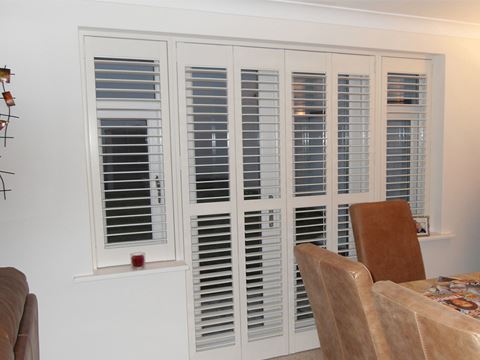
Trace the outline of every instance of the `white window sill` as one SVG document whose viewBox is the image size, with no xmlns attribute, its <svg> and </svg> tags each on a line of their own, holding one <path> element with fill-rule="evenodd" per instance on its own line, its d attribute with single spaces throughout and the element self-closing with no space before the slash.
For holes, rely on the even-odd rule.
<svg viewBox="0 0 480 360">
<path fill-rule="evenodd" d="M 77 275 L 73 277 L 74 282 L 87 282 L 123 278 L 143 276 L 156 274 L 170 272 L 187 271 L 188 267 L 184 261 L 163 261 L 159 262 L 154 262 L 146 263 L 143 269 L 134 270 L 130 265 L 125 265 L 108 267 L 95 270 L 92 274 L 87 274 Z"/>
<path fill-rule="evenodd" d="M 443 233 L 437 232 L 433 232 L 428 236 L 424 236 L 418 237 L 420 243 L 425 242 L 431 241 L 446 240 L 450 240 L 454 238 L 455 236 L 455 234 L 450 232 L 441 232 Z"/>
</svg>

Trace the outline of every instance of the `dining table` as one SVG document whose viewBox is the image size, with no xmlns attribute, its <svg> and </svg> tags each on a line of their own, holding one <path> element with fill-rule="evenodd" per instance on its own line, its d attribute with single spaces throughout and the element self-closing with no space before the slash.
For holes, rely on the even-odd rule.
<svg viewBox="0 0 480 360">
<path fill-rule="evenodd" d="M 412 281 L 408 282 L 400 283 L 400 285 L 420 293 L 424 293 L 438 281 L 438 277 L 430 278 L 431 279 Z M 480 272 L 470 272 L 472 273 L 467 273 L 449 276 L 447 277 L 455 278 L 463 280 L 471 280 L 480 281 Z"/>
</svg>

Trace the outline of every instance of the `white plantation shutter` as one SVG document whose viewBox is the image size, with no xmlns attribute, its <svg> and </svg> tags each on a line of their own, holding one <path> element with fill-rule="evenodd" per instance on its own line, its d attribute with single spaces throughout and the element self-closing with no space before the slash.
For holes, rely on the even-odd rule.
<svg viewBox="0 0 480 360">
<path fill-rule="evenodd" d="M 177 47 L 178 61 L 177 65 L 179 98 L 180 132 L 182 161 L 182 188 L 189 190 L 184 192 L 183 202 L 185 249 L 187 263 L 192 264 L 188 275 L 189 327 L 192 359 L 239 359 L 241 355 L 240 343 L 238 247 L 238 213 L 236 203 L 236 174 L 234 151 L 235 142 L 232 136 L 234 127 L 233 114 L 233 71 L 232 48 L 227 46 L 202 45 L 179 43 Z"/>
<path fill-rule="evenodd" d="M 167 90 L 168 86 L 166 48 L 163 42 L 141 42 L 115 39 L 87 38 L 86 65 L 88 72 L 87 87 L 96 97 L 89 97 L 89 108 L 91 143 L 91 152 L 99 155 L 92 163 L 92 172 L 101 181 L 92 184 L 95 193 L 97 262 L 97 267 L 129 263 L 129 253 L 140 247 L 146 254 L 148 261 L 174 259 L 173 225 L 169 218 L 173 216 L 171 172 L 165 165 L 170 163 L 169 142 L 169 118 Z M 130 49 L 124 46 L 133 45 Z"/>
<path fill-rule="evenodd" d="M 386 199 L 402 199 L 408 201 L 414 215 L 424 215 L 426 211 L 426 185 L 427 137 L 426 128 L 428 116 L 428 66 L 426 61 L 402 61 L 395 59 L 384 59 L 384 66 L 386 89 L 385 117 L 386 121 Z"/>
<path fill-rule="evenodd" d="M 284 133 L 284 116 L 282 107 L 284 92 L 282 87 L 283 81 L 284 53 L 279 50 L 275 50 L 234 47 L 236 107 L 236 134 L 241 141 L 236 142 L 238 184 L 237 207 L 245 216 L 239 218 L 239 234 L 241 314 L 242 320 L 243 358 L 250 359 L 272 357 L 288 353 L 288 319 L 286 311 L 288 307 L 285 239 L 286 234 L 285 211 L 285 185 L 284 150 L 282 140 Z"/>
<path fill-rule="evenodd" d="M 369 150 L 370 136 L 370 80 L 368 75 L 356 75 L 341 73 L 337 75 L 337 139 L 338 173 L 337 188 L 339 194 L 356 193 L 364 193 L 369 191 L 369 180 L 370 154 Z"/>
<path fill-rule="evenodd" d="M 322 195 L 326 194 L 326 159 L 327 155 L 326 120 L 326 75 L 321 73 L 292 72 L 292 97 L 293 102 L 292 106 L 293 114 L 293 142 L 294 188 L 294 196 L 303 196 Z"/>
<path fill-rule="evenodd" d="M 244 199 L 260 199 L 279 198 L 281 189 L 280 184 L 280 146 L 279 111 L 280 107 L 279 100 L 279 76 L 278 71 L 241 69 L 242 126 L 242 134 Z"/>
<path fill-rule="evenodd" d="M 298 245 L 306 243 L 312 243 L 323 248 L 327 247 L 327 219 L 325 206 L 296 208 L 294 212 L 294 227 L 295 231 L 294 238 L 294 245 Z M 296 265 L 294 271 L 294 300 L 295 312 L 294 316 L 295 322 L 295 331 L 300 331 L 311 330 L 315 328 L 315 322 L 313 314 L 298 266 Z"/>
<path fill-rule="evenodd" d="M 283 326 L 284 309 L 283 302 L 283 264 L 282 253 L 283 249 L 280 210 L 265 210 L 263 211 L 253 211 L 245 213 L 245 258 L 247 317 L 248 337 L 249 341 L 269 338 L 281 335 L 284 331 Z"/>
<path fill-rule="evenodd" d="M 354 203 L 366 202 L 374 200 L 373 143 L 374 134 L 372 130 L 374 67 L 374 58 L 370 56 L 344 55 L 336 54 L 331 57 L 335 91 L 333 104 L 336 121 L 334 137 L 336 145 L 334 167 L 336 167 L 336 174 L 334 178 L 336 195 L 333 200 L 333 207 L 336 211 L 330 219 L 337 234 L 330 244 L 330 249 L 346 257 L 356 259 L 355 246 L 349 214 L 349 206 Z"/>
<path fill-rule="evenodd" d="M 326 248 L 329 238 L 327 213 L 331 194 L 331 184 L 328 180 L 331 175 L 329 164 L 331 143 L 329 139 L 329 117 L 330 105 L 328 80 L 329 76 L 327 72 L 330 56 L 326 54 L 296 51 L 286 51 L 287 107 L 286 133 L 287 157 L 287 199 L 288 213 L 291 218 L 289 222 L 288 250 L 289 254 L 288 273 L 290 280 L 290 343 L 291 351 L 299 351 L 318 346 L 318 340 L 313 315 L 293 252 L 293 246 L 304 243 L 312 243 Z"/>
<path fill-rule="evenodd" d="M 186 260 L 191 266 L 189 273 L 189 327 L 192 359 L 262 359 L 316 347 L 318 342 L 313 314 L 293 253 L 294 245 L 312 243 L 356 260 L 356 252 L 348 209 L 352 203 L 373 201 L 380 192 L 375 181 L 373 163 L 375 131 L 373 127 L 375 68 L 373 56 L 348 55 L 182 43 L 177 46 L 181 151 L 184 234 L 186 240 Z"/>
<path fill-rule="evenodd" d="M 192 264 L 194 301 L 195 335 L 195 342 L 196 350 L 199 351 L 234 345 L 235 344 L 233 274 L 232 261 L 232 243 L 231 220 L 229 214 L 218 214 L 214 215 L 204 215 L 192 217 L 191 222 L 192 244 Z"/>
<path fill-rule="evenodd" d="M 227 103 L 227 73 L 226 68 L 198 67 L 192 67 L 185 68 L 186 74 L 187 107 L 188 144 L 189 179 L 190 191 L 190 201 L 200 203 L 222 201 L 228 201 L 230 197 L 229 184 L 228 110 Z"/>
</svg>

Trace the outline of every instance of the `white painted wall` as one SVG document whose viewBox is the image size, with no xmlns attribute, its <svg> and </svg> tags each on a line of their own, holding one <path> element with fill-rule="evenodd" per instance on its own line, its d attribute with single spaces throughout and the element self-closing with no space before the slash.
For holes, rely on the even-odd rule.
<svg viewBox="0 0 480 360">
<path fill-rule="evenodd" d="M 477 138 L 480 131 L 480 111 L 477 88 L 480 81 L 480 40 L 475 40 L 395 31 L 320 24 L 316 22 L 218 14 L 204 12 L 75 0 L 67 1 L 37 1 L 3 0 L 1 6 L 0 34 L 8 36 L 1 40 L 0 65 L 10 65 L 16 74 L 11 85 L 18 104 L 15 110 L 22 118 L 11 126 L 11 134 L 16 137 L 2 153 L 1 168 L 16 171 L 16 176 L 7 179 L 14 190 L 5 201 L 0 201 L 0 266 L 17 266 L 27 274 L 32 289 L 39 297 L 42 358 L 50 360 L 121 359 L 187 359 L 187 342 L 184 274 L 179 272 L 79 283 L 73 282 L 73 276 L 91 272 L 91 246 L 87 189 L 85 139 L 80 72 L 78 26 L 144 31 L 193 34 L 298 42 L 368 48 L 380 48 L 445 54 L 446 84 L 444 143 L 442 171 L 436 178 L 443 179 L 443 196 L 441 209 L 434 209 L 443 216 L 443 229 L 456 232 L 455 239 L 423 243 L 422 247 L 428 273 L 432 275 L 479 270 L 480 249 L 478 245 L 480 226 L 477 209 L 480 202 L 480 143 Z M 355 17 L 347 19 L 356 24 Z"/>
</svg>

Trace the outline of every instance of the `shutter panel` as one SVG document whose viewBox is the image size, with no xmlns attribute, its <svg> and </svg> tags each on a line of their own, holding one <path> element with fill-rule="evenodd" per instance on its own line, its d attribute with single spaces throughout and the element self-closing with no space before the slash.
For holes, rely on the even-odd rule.
<svg viewBox="0 0 480 360">
<path fill-rule="evenodd" d="M 90 114 L 95 117 L 95 125 L 91 122 L 91 134 L 96 137 L 98 156 L 98 168 L 94 170 L 101 182 L 94 189 L 101 193 L 102 224 L 103 232 L 101 240 L 97 240 L 98 266 L 118 265 L 120 263 L 129 263 L 129 247 L 142 245 L 147 253 L 147 261 L 173 259 L 173 231 L 168 218 L 172 215 L 171 182 L 169 170 L 165 168 L 165 162 L 169 160 L 169 141 L 164 137 L 168 132 L 168 103 L 166 91 L 167 86 L 165 43 L 141 42 L 135 44 L 136 51 L 128 50 L 128 40 L 108 39 L 87 39 L 87 66 L 93 75 L 87 82 L 90 92 L 96 94 L 95 101 L 89 101 Z M 167 236 L 171 237 L 171 244 L 168 243 Z"/>
<path fill-rule="evenodd" d="M 369 192 L 369 164 L 370 160 L 369 145 L 370 138 L 369 134 L 370 112 L 370 87 L 368 75 L 355 75 L 342 73 L 337 75 L 337 104 L 338 116 L 337 120 L 338 142 L 337 154 L 338 158 L 338 173 L 337 186 L 339 194 L 358 193 Z"/>
<path fill-rule="evenodd" d="M 192 359 L 241 359 L 240 325 L 238 243 L 238 219 L 239 213 L 236 203 L 236 171 L 234 153 L 235 146 L 233 112 L 233 72 L 232 47 L 179 43 L 177 47 L 177 70 L 179 89 L 180 134 L 182 161 L 182 183 L 183 193 L 184 237 L 190 240 L 185 242 L 185 256 L 192 269 L 187 274 L 188 281 L 191 285 L 187 287 L 190 348 Z"/>
<path fill-rule="evenodd" d="M 161 111 L 159 82 L 160 84 L 159 61 L 150 61 L 95 58 L 95 71 L 99 145 L 102 180 L 104 192 L 103 207 L 105 215 L 106 244 L 111 244 L 134 241 L 157 240 L 162 243 L 166 242 L 166 228 L 165 203 L 163 197 L 165 188 L 164 183 L 162 134 L 161 119 L 157 114 Z M 141 111 L 143 116 L 132 117 L 131 111 L 124 105 L 128 102 L 133 103 L 142 101 L 134 106 L 137 113 Z M 121 102 L 120 106 L 104 106 L 103 103 L 108 100 Z"/>
<path fill-rule="evenodd" d="M 306 243 L 312 243 L 323 248 L 327 248 L 327 219 L 325 206 L 319 206 L 315 207 L 295 208 L 294 216 L 295 236 L 294 245 L 298 245 Z M 294 275 L 295 284 L 294 286 L 295 308 L 295 332 L 315 329 L 315 322 L 308 298 L 299 269 L 297 264 L 295 264 Z"/>
<path fill-rule="evenodd" d="M 328 70 L 330 55 L 314 52 L 286 51 L 287 93 L 287 157 L 287 204 L 289 218 L 288 224 L 289 240 L 288 244 L 289 256 L 288 272 L 290 287 L 290 352 L 296 352 L 318 347 L 318 338 L 312 311 L 293 252 L 295 246 L 304 243 L 313 243 L 327 249 L 330 238 L 327 214 L 331 195 L 331 166 L 329 166 L 332 144 L 329 138 L 331 131 L 330 117 L 331 105 L 329 98 Z"/>
<path fill-rule="evenodd" d="M 374 201 L 373 160 L 372 127 L 374 68 L 374 57 L 370 56 L 346 55 L 334 54 L 332 58 L 332 67 L 335 85 L 334 102 L 334 111 L 336 119 L 335 144 L 335 159 L 336 173 L 334 178 L 336 193 L 332 203 L 334 211 L 330 220 L 336 232 L 330 244 L 330 250 L 334 251 L 343 256 L 356 260 L 356 251 L 349 213 L 349 205 L 356 203 Z"/>
<path fill-rule="evenodd" d="M 248 340 L 252 341 L 282 335 L 284 310 L 282 299 L 283 295 L 283 279 L 282 238 L 280 210 L 273 210 L 253 211 L 245 213 L 245 250 L 246 256 L 245 261 L 246 283 Z"/>
<path fill-rule="evenodd" d="M 229 214 L 219 214 L 217 215 L 204 215 L 192 217 L 191 222 L 192 244 L 192 265 L 194 296 L 195 328 L 195 343 L 197 351 L 209 350 L 214 348 L 234 345 L 235 341 L 233 285 L 232 250 L 232 237 L 231 220 Z"/>
<path fill-rule="evenodd" d="M 326 77 L 325 73 L 314 73 L 292 72 L 292 93 L 293 103 L 292 107 L 293 115 L 293 142 L 294 155 L 293 159 L 294 173 L 294 192 L 295 196 L 326 195 L 326 159 L 327 155 L 326 146 Z"/>
<path fill-rule="evenodd" d="M 190 201 L 199 203 L 225 201 L 230 200 L 229 187 L 229 164 L 227 91 L 227 73 L 226 68 L 200 67 L 186 67 L 187 107 L 188 145 L 188 151 L 190 195 Z"/>
<path fill-rule="evenodd" d="M 237 183 L 244 186 L 237 194 L 237 209 L 245 215 L 239 218 L 239 247 L 241 266 L 240 278 L 243 351 L 243 358 L 270 358 L 288 353 L 288 332 L 286 310 L 288 306 L 285 238 L 286 234 L 285 213 L 285 187 L 284 150 L 281 144 L 284 133 L 284 116 L 280 106 L 283 101 L 284 92 L 281 86 L 283 80 L 284 52 L 277 50 L 234 47 L 236 106 L 236 133 L 241 142 L 237 142 L 237 172 L 241 177 Z"/>
<path fill-rule="evenodd" d="M 426 153 L 427 91 L 427 77 L 425 73 L 401 72 L 387 72 L 386 123 L 386 199 L 403 199 L 409 202 L 413 215 L 425 215 L 425 201 Z"/>
<path fill-rule="evenodd" d="M 279 78 L 278 71 L 241 69 L 241 78 L 242 115 L 243 157 L 244 199 L 267 199 L 280 197 L 280 165 L 279 92 Z"/>
</svg>

